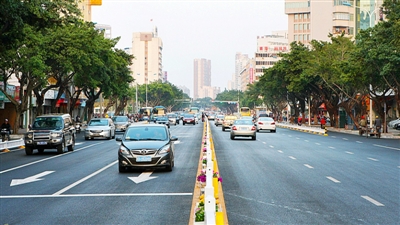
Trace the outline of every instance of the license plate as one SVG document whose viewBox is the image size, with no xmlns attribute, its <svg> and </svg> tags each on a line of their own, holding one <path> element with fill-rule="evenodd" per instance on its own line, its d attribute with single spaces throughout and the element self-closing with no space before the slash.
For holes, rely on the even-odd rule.
<svg viewBox="0 0 400 225">
<path fill-rule="evenodd" d="M 47 142 L 37 142 L 37 145 L 47 145 Z"/>
<path fill-rule="evenodd" d="M 247 127 L 241 127 L 240 130 L 248 130 Z"/>
<path fill-rule="evenodd" d="M 93 136 L 100 136 L 100 134 L 94 133 Z"/>
<path fill-rule="evenodd" d="M 139 156 L 136 158 L 136 162 L 151 162 L 151 158 L 152 160 L 151 156 Z"/>
</svg>

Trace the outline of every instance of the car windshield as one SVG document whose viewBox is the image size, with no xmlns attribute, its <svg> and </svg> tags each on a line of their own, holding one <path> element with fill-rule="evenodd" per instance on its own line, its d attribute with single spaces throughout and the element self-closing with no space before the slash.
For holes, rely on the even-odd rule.
<svg viewBox="0 0 400 225">
<path fill-rule="evenodd" d="M 243 119 L 239 120 L 235 120 L 234 125 L 253 125 L 253 122 L 250 120 Z"/>
<path fill-rule="evenodd" d="M 47 129 L 52 128 L 50 129 L 58 128 L 62 128 L 63 124 L 63 122 L 61 118 L 57 117 L 44 117 L 42 118 L 36 118 L 34 123 L 32 127 L 35 128 L 43 129 Z"/>
<path fill-rule="evenodd" d="M 92 119 L 88 125 L 89 126 L 108 126 L 108 120 L 104 119 L 94 119 L 93 121 Z"/>
<path fill-rule="evenodd" d="M 167 140 L 167 132 L 165 128 L 161 127 L 142 126 L 139 126 L 135 127 L 130 127 L 126 132 L 125 136 L 125 140 L 132 141 L 145 141 L 150 140 L 163 141 Z"/>
<path fill-rule="evenodd" d="M 113 117 L 113 121 L 116 122 L 128 122 L 128 117 L 124 116 L 119 116 L 117 117 Z"/>
</svg>

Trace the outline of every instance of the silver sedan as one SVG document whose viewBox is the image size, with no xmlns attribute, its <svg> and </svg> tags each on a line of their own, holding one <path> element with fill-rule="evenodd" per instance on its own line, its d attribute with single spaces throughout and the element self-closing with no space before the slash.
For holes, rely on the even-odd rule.
<svg viewBox="0 0 400 225">
<path fill-rule="evenodd" d="M 234 137 L 250 137 L 253 139 L 251 140 L 256 140 L 256 128 L 251 120 L 241 119 L 237 119 L 239 120 L 235 120 L 231 128 L 230 133 L 230 139 L 232 140 L 236 138 Z"/>
</svg>

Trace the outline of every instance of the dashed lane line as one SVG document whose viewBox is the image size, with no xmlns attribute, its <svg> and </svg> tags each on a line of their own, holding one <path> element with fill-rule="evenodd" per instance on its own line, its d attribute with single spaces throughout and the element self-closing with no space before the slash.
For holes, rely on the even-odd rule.
<svg viewBox="0 0 400 225">
<path fill-rule="evenodd" d="M 344 140 L 348 140 L 350 139 L 345 138 L 341 138 Z"/>
<path fill-rule="evenodd" d="M 331 146 L 328 147 L 331 149 L 337 149 L 335 147 Z"/>
<path fill-rule="evenodd" d="M 304 164 L 304 166 L 306 166 L 308 168 L 313 169 L 315 167 L 313 167 L 308 164 Z"/>
<path fill-rule="evenodd" d="M 294 160 L 296 160 L 296 158 L 292 156 L 290 156 L 288 157 Z"/>
<path fill-rule="evenodd" d="M 374 146 L 379 147 L 390 149 L 400 151 L 400 148 L 391 147 L 387 146 L 377 145 L 378 144 L 373 144 Z"/>
<path fill-rule="evenodd" d="M 351 155 L 355 153 L 347 151 L 344 153 L 351 154 Z"/>
<path fill-rule="evenodd" d="M 368 196 L 360 196 L 363 198 L 377 206 L 383 206 L 385 205 L 372 198 Z"/>
<path fill-rule="evenodd" d="M 328 176 L 325 178 L 327 178 L 335 183 L 342 183 L 340 181 L 332 177 Z"/>
<path fill-rule="evenodd" d="M 364 142 L 358 141 L 355 142 L 358 143 L 362 143 Z"/>
<path fill-rule="evenodd" d="M 380 161 L 378 159 L 372 158 L 367 158 L 370 160 L 375 161 Z"/>
<path fill-rule="evenodd" d="M 282 150 L 278 150 L 279 153 L 283 153 L 283 151 Z M 400 167 L 399 166 L 399 168 L 400 168 Z"/>
</svg>

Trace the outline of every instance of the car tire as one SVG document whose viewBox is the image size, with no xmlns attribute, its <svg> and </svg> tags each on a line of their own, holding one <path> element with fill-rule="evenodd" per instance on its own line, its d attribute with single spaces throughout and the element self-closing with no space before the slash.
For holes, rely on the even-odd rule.
<svg viewBox="0 0 400 225">
<path fill-rule="evenodd" d="M 109 132 L 109 136 L 105 139 L 110 140 L 112 136 L 111 135 L 111 129 Z"/>
<path fill-rule="evenodd" d="M 260 132 L 259 128 L 258 130 L 257 128 L 256 132 Z"/>
<path fill-rule="evenodd" d="M 252 140 L 256 140 L 256 136 L 254 136 L 256 135 L 252 136 Z"/>
<path fill-rule="evenodd" d="M 233 140 L 235 139 L 235 136 L 234 135 L 230 135 L 230 139 Z"/>
<path fill-rule="evenodd" d="M 115 139 L 115 130 L 114 133 L 112 137 L 112 139 Z"/>
<path fill-rule="evenodd" d="M 33 151 L 32 147 L 28 146 L 25 146 L 25 151 L 26 155 L 32 155 Z"/>
<path fill-rule="evenodd" d="M 273 133 L 276 133 L 276 130 L 272 130 Z"/>
<path fill-rule="evenodd" d="M 68 146 L 68 151 L 74 151 L 75 143 L 75 137 L 73 137 L 72 140 L 72 144 Z"/>
<path fill-rule="evenodd" d="M 63 154 L 65 149 L 65 141 L 66 140 L 62 139 L 62 143 L 61 144 L 57 146 L 57 153 L 59 154 Z"/>
<path fill-rule="evenodd" d="M 118 169 L 119 167 L 119 173 L 125 173 L 127 170 L 127 168 L 123 166 L 119 166 Z"/>
<path fill-rule="evenodd" d="M 225 131 L 225 129 L 226 128 L 222 127 L 222 131 Z"/>
<path fill-rule="evenodd" d="M 185 125 L 185 123 L 182 124 Z"/>
</svg>

